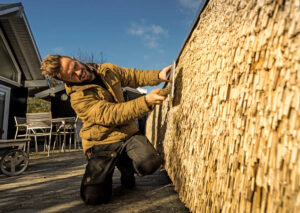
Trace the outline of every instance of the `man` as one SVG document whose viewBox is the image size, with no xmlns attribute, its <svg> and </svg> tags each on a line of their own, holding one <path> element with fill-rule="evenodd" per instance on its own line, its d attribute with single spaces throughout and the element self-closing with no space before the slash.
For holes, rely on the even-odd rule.
<svg viewBox="0 0 300 213">
<path fill-rule="evenodd" d="M 152 81 L 155 79 L 167 80 L 167 75 L 172 67 L 171 65 L 161 70 L 156 70 L 148 71 L 124 68 L 108 63 L 100 65 L 94 64 L 84 64 L 73 58 L 57 55 L 49 55 L 43 60 L 41 68 L 44 74 L 55 78 L 65 82 L 66 93 L 70 96 L 71 105 L 78 116 L 83 122 L 83 126 L 80 133 L 82 140 L 83 149 L 88 161 L 81 185 L 81 197 L 86 204 L 99 204 L 109 201 L 112 193 L 112 177 L 115 165 L 117 166 L 121 173 L 121 184 L 127 188 L 131 188 L 135 186 L 135 181 L 134 172 L 141 176 L 150 174 L 157 170 L 162 162 L 162 158 L 153 147 L 144 135 L 140 134 L 135 123 L 135 119 L 148 113 L 155 104 L 162 104 L 166 97 L 159 95 L 160 89 L 151 90 L 149 94 L 124 103 L 122 88 L 128 86 L 134 88 L 139 86 L 156 85 L 158 81 Z"/>
</svg>

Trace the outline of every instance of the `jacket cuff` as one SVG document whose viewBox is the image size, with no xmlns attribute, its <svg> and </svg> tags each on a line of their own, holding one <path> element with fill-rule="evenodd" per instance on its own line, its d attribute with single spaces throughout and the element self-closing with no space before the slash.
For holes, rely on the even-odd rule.
<svg viewBox="0 0 300 213">
<path fill-rule="evenodd" d="M 146 100 L 146 95 L 144 95 L 144 100 L 147 106 L 150 111 L 154 109 L 154 105 L 149 105 Z"/>
<path fill-rule="evenodd" d="M 162 82 L 158 81 L 153 81 L 153 79 L 159 79 L 159 73 L 162 71 L 160 70 L 153 70 L 148 73 L 151 73 L 151 75 L 149 75 L 148 80 L 148 85 L 151 86 L 155 86 L 160 84 Z"/>
</svg>

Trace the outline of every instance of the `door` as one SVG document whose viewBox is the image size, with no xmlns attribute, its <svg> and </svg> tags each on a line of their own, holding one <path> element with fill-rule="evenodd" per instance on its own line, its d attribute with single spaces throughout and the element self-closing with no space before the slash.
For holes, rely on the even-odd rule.
<svg viewBox="0 0 300 213">
<path fill-rule="evenodd" d="M 10 94 L 10 88 L 2 85 L 0 85 L 0 139 L 7 139 L 8 124 L 9 112 Z"/>
</svg>

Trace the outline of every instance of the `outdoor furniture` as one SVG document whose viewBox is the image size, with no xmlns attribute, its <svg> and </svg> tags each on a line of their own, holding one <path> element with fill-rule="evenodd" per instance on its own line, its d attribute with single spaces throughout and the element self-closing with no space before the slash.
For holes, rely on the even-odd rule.
<svg viewBox="0 0 300 213">
<path fill-rule="evenodd" d="M 59 143 L 59 150 L 61 151 L 65 151 L 66 141 L 67 134 L 69 137 L 69 150 L 71 149 L 72 139 L 72 135 L 74 139 L 74 149 L 76 149 L 77 145 L 79 146 L 77 138 L 77 133 L 76 128 L 77 130 L 77 125 L 78 117 L 63 117 L 61 118 L 56 118 L 52 119 L 52 123 L 55 124 L 56 128 L 56 129 L 55 133 L 53 130 L 53 135 L 56 135 L 53 147 L 53 151 L 54 150 L 56 145 L 57 139 L 58 137 Z M 63 135 L 63 143 L 61 143 L 61 138 Z"/>
<path fill-rule="evenodd" d="M 47 149 L 48 151 L 48 157 L 49 155 L 50 147 L 51 143 L 52 129 L 52 117 L 51 112 L 43 112 L 41 113 L 26 113 L 27 131 L 27 136 L 34 136 L 35 138 L 35 142 L 36 152 L 38 152 L 37 139 L 37 137 L 42 136 L 44 136 L 45 140 L 44 141 L 44 150 Z M 47 145 L 47 143 L 46 136 L 49 136 L 49 141 Z"/>
<path fill-rule="evenodd" d="M 81 142 L 80 131 L 83 125 L 83 123 L 81 119 L 77 116 L 76 125 L 76 141 L 78 145 L 78 149 L 82 148 L 81 147 Z"/>
<path fill-rule="evenodd" d="M 26 169 L 28 165 L 29 159 L 28 160 L 29 152 L 28 148 L 26 153 L 22 150 L 26 148 L 26 143 L 29 143 L 30 139 L 29 138 L 25 138 L 23 139 L 18 139 L 0 140 L 0 164 L 1 172 L 6 175 L 9 176 L 15 176 L 20 174 L 24 172 Z"/>
<path fill-rule="evenodd" d="M 20 137 L 24 138 L 28 136 L 26 134 L 27 130 L 27 126 L 26 119 L 27 118 L 21 117 L 14 116 L 15 123 L 16 129 L 15 136 L 14 138 L 16 139 Z"/>
</svg>

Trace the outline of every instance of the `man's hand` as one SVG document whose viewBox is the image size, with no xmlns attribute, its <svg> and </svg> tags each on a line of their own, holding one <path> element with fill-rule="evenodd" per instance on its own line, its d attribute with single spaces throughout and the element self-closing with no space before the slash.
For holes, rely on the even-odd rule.
<svg viewBox="0 0 300 213">
<path fill-rule="evenodd" d="M 169 73 L 173 66 L 174 65 L 170 65 L 166 67 L 161 70 L 159 74 L 159 79 L 164 80 L 168 80 L 167 77 L 168 72 Z"/>
<path fill-rule="evenodd" d="M 151 90 L 149 94 L 147 94 L 145 98 L 148 105 L 151 106 L 155 104 L 162 104 L 162 102 L 167 98 L 164 96 L 162 96 L 158 94 L 161 90 L 160 88 L 152 90 Z"/>
</svg>

